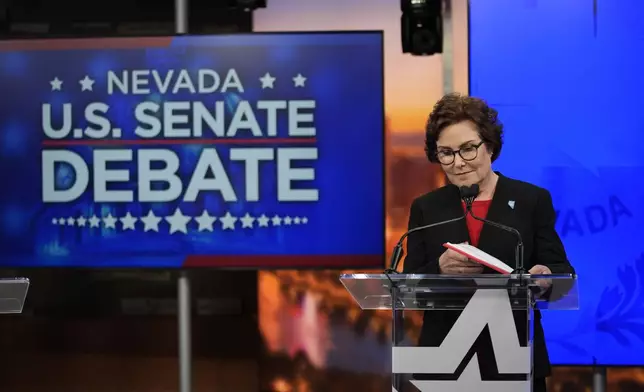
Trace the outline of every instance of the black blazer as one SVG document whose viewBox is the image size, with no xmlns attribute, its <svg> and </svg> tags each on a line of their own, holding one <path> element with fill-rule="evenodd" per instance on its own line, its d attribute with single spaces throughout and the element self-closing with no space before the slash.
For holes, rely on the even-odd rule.
<svg viewBox="0 0 644 392">
<path fill-rule="evenodd" d="M 515 228 L 521 233 L 524 244 L 524 267 L 528 269 L 537 264 L 548 266 L 553 273 L 575 273 L 568 260 L 563 245 L 555 229 L 556 216 L 551 197 L 547 190 L 528 183 L 508 178 L 498 173 L 499 177 L 492 201 L 486 219 Z M 469 241 L 469 235 L 465 219 L 434 228 L 411 233 L 407 241 L 407 254 L 402 272 L 435 274 L 439 273 L 438 259 L 446 249 L 442 246 L 446 242 L 458 243 Z M 462 216 L 464 212 L 461 202 L 458 188 L 452 185 L 448 185 L 421 196 L 414 200 L 411 207 L 408 229 Z M 488 225 L 484 225 L 480 235 L 478 247 L 513 267 L 515 263 L 515 255 L 516 237 L 510 233 Z M 419 345 L 424 346 L 439 346 L 460 313 L 456 311 L 427 311 L 425 315 Z M 539 312 L 535 311 L 533 360 L 535 377 L 544 377 L 550 374 L 550 364 L 540 321 L 541 317 Z M 488 268 L 484 268 L 484 273 L 498 273 Z M 525 331 L 518 331 L 521 341 L 521 336 L 526 336 Z M 514 208 L 510 207 L 510 201 L 514 201 Z M 478 361 L 483 369 L 483 361 Z"/>
</svg>

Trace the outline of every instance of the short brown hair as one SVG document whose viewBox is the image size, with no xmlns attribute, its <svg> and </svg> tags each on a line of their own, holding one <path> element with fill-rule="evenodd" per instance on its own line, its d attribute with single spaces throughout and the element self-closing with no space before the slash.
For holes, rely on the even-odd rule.
<svg viewBox="0 0 644 392">
<path fill-rule="evenodd" d="M 473 97 L 466 96 L 456 93 L 452 93 L 444 96 L 437 102 L 429 116 L 426 127 L 425 150 L 427 157 L 430 162 L 437 163 L 437 141 L 440 134 L 446 127 L 464 121 L 472 121 L 476 126 L 480 136 L 492 153 L 491 161 L 495 161 L 498 158 L 503 144 L 503 125 L 498 118 L 498 112 L 492 108 L 482 99 Z"/>
</svg>

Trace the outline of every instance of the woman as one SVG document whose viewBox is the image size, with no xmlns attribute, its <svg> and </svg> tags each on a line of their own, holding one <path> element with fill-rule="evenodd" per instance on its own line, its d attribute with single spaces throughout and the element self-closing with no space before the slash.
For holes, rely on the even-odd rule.
<svg viewBox="0 0 644 392">
<path fill-rule="evenodd" d="M 508 178 L 492 170 L 491 164 L 499 157 L 502 145 L 503 127 L 498 119 L 497 112 L 480 99 L 453 94 L 444 96 L 435 106 L 427 122 L 425 151 L 430 162 L 440 164 L 450 184 L 421 196 L 412 202 L 408 229 L 464 215 L 465 207 L 460 198 L 458 186 L 478 184 L 480 192 L 473 204 L 473 211 L 476 216 L 516 228 L 521 233 L 524 245 L 524 267 L 532 274 L 574 273 L 555 228 L 555 213 L 550 194 L 547 190 L 528 183 Z M 465 220 L 414 233 L 408 239 L 404 272 L 436 274 L 467 274 L 496 273 L 443 246 L 445 242 L 460 243 L 467 242 L 510 264 L 514 264 L 516 239 L 513 235 L 475 220 L 469 214 Z M 458 316 L 456 311 L 426 311 L 419 344 L 423 346 L 439 346 Z M 546 378 L 550 373 L 550 365 L 539 313 L 535 310 L 534 337 L 534 392 L 546 391 Z M 497 372 L 493 361 L 478 359 L 483 374 Z"/>
</svg>

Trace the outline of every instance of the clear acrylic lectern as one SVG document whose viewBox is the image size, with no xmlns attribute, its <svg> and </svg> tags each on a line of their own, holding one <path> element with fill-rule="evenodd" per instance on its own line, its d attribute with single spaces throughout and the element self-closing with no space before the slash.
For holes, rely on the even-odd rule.
<svg viewBox="0 0 644 392">
<path fill-rule="evenodd" d="M 494 274 L 472 275 L 359 274 L 343 274 L 340 280 L 363 310 L 389 309 L 393 311 L 392 338 L 393 342 L 392 353 L 393 392 L 406 390 L 440 392 L 504 392 L 531 391 L 532 371 L 532 341 L 534 310 L 578 310 L 578 294 L 575 275 L 498 275 Z M 445 336 L 437 346 L 402 346 L 403 326 L 403 311 L 425 311 L 424 323 L 430 324 L 427 328 Z M 491 380 L 481 376 L 481 369 L 488 367 L 485 358 L 471 353 L 485 329 L 489 332 L 493 354 L 488 360 L 495 361 L 497 373 Z"/>
<path fill-rule="evenodd" d="M 0 314 L 7 314 L 22 313 L 23 307 L 29 286 L 30 282 L 28 278 L 0 278 Z"/>
</svg>

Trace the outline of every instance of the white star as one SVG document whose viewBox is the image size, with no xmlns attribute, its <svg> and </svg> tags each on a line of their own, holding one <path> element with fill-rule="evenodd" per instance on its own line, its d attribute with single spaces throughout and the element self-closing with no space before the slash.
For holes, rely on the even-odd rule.
<svg viewBox="0 0 644 392">
<path fill-rule="evenodd" d="M 89 219 L 90 227 L 99 227 L 100 221 L 100 219 L 95 215 L 94 215 Z"/>
<path fill-rule="evenodd" d="M 188 216 L 184 216 L 179 208 L 177 208 L 173 215 L 165 217 L 165 219 L 170 225 L 170 234 L 174 233 L 178 231 L 182 232 L 187 235 L 187 224 L 192 218 Z"/>
<path fill-rule="evenodd" d="M 110 214 L 112 213 L 109 213 L 108 216 L 103 218 L 103 223 L 104 221 L 105 228 L 110 228 L 115 229 L 116 227 L 116 223 L 117 219 Z"/>
<path fill-rule="evenodd" d="M 70 226 L 74 226 L 75 224 L 75 219 L 73 217 L 69 217 L 67 220 L 67 224 Z"/>
<path fill-rule="evenodd" d="M 50 81 L 51 87 L 51 91 L 61 91 L 63 82 L 56 77 L 54 79 Z"/>
<path fill-rule="evenodd" d="M 91 79 L 86 75 L 83 79 L 78 82 L 81 84 L 81 91 L 93 91 L 93 85 L 95 81 L 92 79 Z"/>
<path fill-rule="evenodd" d="M 271 76 L 270 73 L 267 72 L 264 76 L 259 79 L 261 81 L 262 85 L 262 89 L 269 88 L 273 88 L 276 78 Z"/>
<path fill-rule="evenodd" d="M 250 213 L 247 213 L 240 219 L 242 223 L 242 228 L 253 228 L 253 223 L 255 220 L 256 219 L 248 214 Z"/>
<path fill-rule="evenodd" d="M 202 214 L 200 216 L 195 218 L 195 220 L 199 225 L 198 231 L 213 231 L 213 223 L 216 219 L 215 217 L 211 217 L 206 210 L 203 210 Z"/>
<path fill-rule="evenodd" d="M 58 219 L 54 218 L 52 220 L 52 224 L 54 225 L 58 225 Z"/>
<path fill-rule="evenodd" d="M 257 219 L 260 227 L 268 227 L 269 218 L 267 217 L 263 214 Z"/>
<path fill-rule="evenodd" d="M 298 75 L 295 77 L 293 79 L 295 87 L 304 87 L 306 82 L 307 78 L 302 76 L 299 72 Z"/>
<path fill-rule="evenodd" d="M 279 226 L 281 223 L 281 218 L 277 215 L 276 215 L 271 219 L 273 226 Z"/>
<path fill-rule="evenodd" d="M 222 224 L 222 229 L 224 230 L 228 229 L 233 230 L 235 229 L 235 222 L 239 219 L 235 217 L 230 214 L 230 212 L 227 212 L 225 216 L 221 217 L 220 220 Z"/>
<path fill-rule="evenodd" d="M 308 223 L 308 219 L 307 217 L 303 217 L 301 220 L 302 225 L 303 224 L 307 224 Z"/>
<path fill-rule="evenodd" d="M 287 225 L 291 225 L 292 221 L 291 217 L 289 216 L 288 216 L 284 218 L 284 224 Z"/>
<path fill-rule="evenodd" d="M 128 211 L 126 215 L 123 217 L 119 219 L 122 224 L 122 229 L 125 230 L 135 230 L 135 224 L 138 219 L 138 218 L 132 216 L 129 211 Z"/>
<path fill-rule="evenodd" d="M 295 217 L 293 220 L 293 222 L 297 225 L 298 223 L 299 225 L 301 221 L 299 217 Z"/>
<path fill-rule="evenodd" d="M 66 223 L 66 222 L 65 218 L 59 218 L 58 221 L 59 225 L 65 225 Z"/>
<path fill-rule="evenodd" d="M 156 216 L 151 209 L 146 216 L 139 219 L 144 223 L 144 231 L 146 232 L 152 230 L 158 232 L 159 230 L 158 225 L 161 220 L 161 218 Z"/>
<path fill-rule="evenodd" d="M 77 223 L 79 227 L 85 227 L 87 220 L 87 219 L 82 216 L 81 215 L 78 219 L 77 217 Z"/>
</svg>

